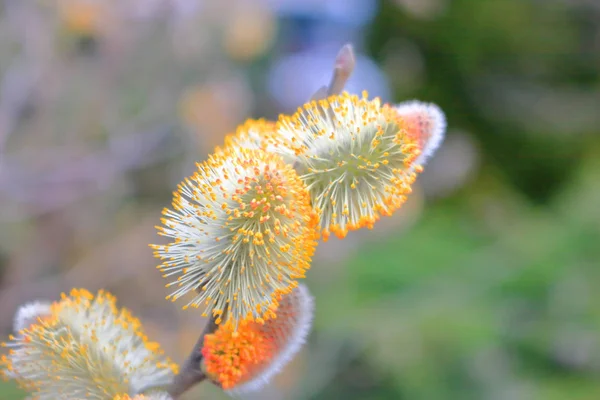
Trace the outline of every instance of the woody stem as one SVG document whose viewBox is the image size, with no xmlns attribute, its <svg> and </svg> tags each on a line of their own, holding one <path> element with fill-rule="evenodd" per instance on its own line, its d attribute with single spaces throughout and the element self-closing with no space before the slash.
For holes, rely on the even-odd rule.
<svg viewBox="0 0 600 400">
<path fill-rule="evenodd" d="M 202 354 L 202 349 L 204 342 L 205 335 L 215 332 L 217 325 L 214 318 L 210 318 L 198 340 L 192 349 L 190 354 L 182 366 L 181 370 L 178 375 L 176 375 L 171 385 L 167 388 L 167 392 L 175 399 L 176 399 L 192 387 L 204 381 L 207 377 L 201 368 Z"/>
</svg>

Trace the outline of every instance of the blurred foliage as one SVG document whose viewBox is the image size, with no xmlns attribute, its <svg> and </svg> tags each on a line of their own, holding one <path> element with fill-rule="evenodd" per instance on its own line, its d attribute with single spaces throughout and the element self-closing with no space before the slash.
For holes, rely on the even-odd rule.
<svg viewBox="0 0 600 400">
<path fill-rule="evenodd" d="M 259 399 L 596 399 L 600 397 L 600 242 L 600 9 L 594 1 L 484 0 L 385 0 L 368 26 L 351 36 L 360 50 L 373 57 L 390 79 L 394 102 L 415 98 L 438 103 L 448 115 L 449 133 L 443 148 L 426 169 L 404 214 L 381 223 L 373 232 L 356 232 L 341 243 L 335 239 L 322 246 L 307 279 L 317 301 L 315 328 L 306 350 Z M 154 31 L 142 26 L 133 37 L 122 34 L 129 24 L 94 32 L 89 17 L 73 21 L 77 36 L 60 27 L 53 59 L 43 52 L 28 56 L 50 65 L 43 76 L 53 92 L 42 96 L 7 143 L 7 161 L 27 160 L 22 170 L 8 169 L 19 185 L 0 178 L 0 195 L 5 205 L 0 233 L 0 264 L 3 310 L 2 329 L 7 333 L 12 311 L 20 302 L 78 285 L 112 289 L 124 304 L 140 314 L 152 333 L 180 361 L 198 336 L 202 321 L 163 300 L 166 293 L 145 244 L 155 241 L 153 227 L 176 182 L 245 116 L 274 116 L 281 110 L 266 89 L 268 65 L 284 53 L 328 37 L 312 32 L 299 40 L 311 20 L 304 16 L 293 22 L 253 3 L 231 1 L 216 5 L 190 20 L 162 21 Z M 54 160 L 79 161 L 90 147 L 94 158 L 80 170 L 106 172 L 83 189 L 97 188 L 62 207 L 42 208 L 37 200 L 55 201 L 47 183 L 33 179 L 53 171 Z M 17 46 L 0 35 L 0 70 L 4 76 L 11 70 Z M 203 387 L 188 398 L 226 398 L 213 388 Z M 9 385 L 0 386 L 0 399 L 22 399 Z M 68 195 L 73 188 L 59 179 L 56 191 Z M 34 158 L 51 148 L 56 153 Z M 142 131 L 141 139 L 126 135 Z M 36 201 L 21 200 L 30 194 Z"/>
<path fill-rule="evenodd" d="M 477 178 L 451 196 L 428 204 L 423 218 L 408 232 L 358 248 L 344 260 L 345 277 L 334 285 L 324 284 L 319 292 L 318 327 L 335 340 L 359 341 L 363 347 L 312 398 L 377 399 L 589 399 L 600 397 L 600 298 L 595 287 L 600 278 L 600 213 L 600 130 L 597 117 L 588 118 L 589 124 L 569 123 L 580 118 L 579 104 L 589 111 L 600 109 L 600 30 L 599 9 L 575 2 L 495 1 L 458 0 L 445 3 L 445 10 L 434 18 L 420 18 L 387 0 L 369 32 L 369 48 L 386 70 L 394 72 L 394 52 L 411 42 L 422 56 L 424 82 L 408 92 L 402 80 L 396 88 L 397 102 L 407 97 L 424 98 L 439 103 L 448 115 L 450 135 L 457 129 L 466 131 L 477 142 L 482 162 Z M 510 93 L 530 88 L 556 97 L 550 101 L 530 92 L 536 102 L 555 106 L 546 110 Z M 556 118 L 566 130 L 544 128 Z"/>
<path fill-rule="evenodd" d="M 0 398 L 8 400 L 13 399 L 21 399 L 25 398 L 25 392 L 17 388 L 13 382 L 0 382 Z"/>
</svg>

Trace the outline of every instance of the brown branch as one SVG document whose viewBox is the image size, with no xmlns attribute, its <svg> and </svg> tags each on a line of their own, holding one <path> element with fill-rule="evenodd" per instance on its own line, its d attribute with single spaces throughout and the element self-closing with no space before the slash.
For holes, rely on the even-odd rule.
<svg viewBox="0 0 600 400">
<path fill-rule="evenodd" d="M 175 399 L 197 384 L 198 384 L 207 378 L 201 367 L 202 355 L 202 349 L 204 342 L 205 335 L 215 332 L 217 325 L 214 318 L 210 318 L 198 340 L 184 364 L 183 364 L 179 373 L 174 379 L 171 385 L 167 388 L 167 392 Z"/>
</svg>

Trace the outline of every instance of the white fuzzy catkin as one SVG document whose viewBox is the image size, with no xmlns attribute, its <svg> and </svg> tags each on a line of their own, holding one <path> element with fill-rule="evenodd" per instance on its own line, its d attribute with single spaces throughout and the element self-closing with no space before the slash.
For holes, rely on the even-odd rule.
<svg viewBox="0 0 600 400">
<path fill-rule="evenodd" d="M 206 313 L 216 317 L 217 323 L 221 323 L 221 316 L 236 323 L 249 316 L 260 321 L 277 295 L 290 292 L 310 267 L 310 262 L 316 246 L 316 216 L 311 207 L 306 187 L 293 168 L 283 162 L 280 156 L 266 151 L 232 146 L 217 152 L 206 161 L 198 165 L 198 172 L 181 183 L 174 194 L 173 207 L 163 211 L 162 226 L 157 227 L 159 234 L 171 239 L 171 243 L 164 245 L 152 245 L 156 257 L 162 260 L 159 270 L 172 281 L 166 285 L 175 289 L 167 298 L 174 301 L 190 293 L 196 294 L 184 307 L 206 307 Z"/>
<path fill-rule="evenodd" d="M 294 166 L 308 187 L 313 205 L 320 216 L 321 233 L 326 240 L 332 233 L 343 239 L 349 231 L 365 227 L 371 228 L 382 215 L 390 215 L 404 203 L 419 170 L 414 167 L 414 161 L 419 154 L 418 142 L 406 128 L 404 121 L 392 107 L 381 104 L 379 99 L 369 100 L 365 91 L 362 98 L 346 93 L 307 103 L 291 116 L 281 116 L 278 121 L 278 142 L 275 148 L 286 154 L 292 152 L 295 156 Z"/>
<path fill-rule="evenodd" d="M 142 331 L 141 323 L 125 309 L 117 309 L 115 297 L 102 291 L 95 296 L 85 290 L 73 289 L 69 296 L 64 295 L 61 301 L 51 304 L 49 313 L 11 337 L 9 342 L 2 345 L 10 349 L 9 355 L 2 358 L 0 364 L 6 377 L 15 379 L 38 400 L 65 400 L 84 399 L 111 400 L 116 396 L 124 393 L 134 395 L 147 388 L 170 384 L 177 367 L 165 357 L 157 344 L 149 341 Z"/>
</svg>

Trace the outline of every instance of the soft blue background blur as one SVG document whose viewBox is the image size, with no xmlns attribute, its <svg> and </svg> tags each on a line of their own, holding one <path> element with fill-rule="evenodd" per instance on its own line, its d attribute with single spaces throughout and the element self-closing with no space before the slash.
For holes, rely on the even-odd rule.
<svg viewBox="0 0 600 400">
<path fill-rule="evenodd" d="M 321 246 L 307 280 L 317 302 L 315 327 L 305 350 L 258 399 L 495 399 L 584 400 L 600 398 L 600 29 L 600 2 L 591 0 L 137 0 L 4 0 L 0 7 L 0 331 L 7 336 L 16 306 L 36 298 L 54 299 L 73 286 L 110 289 L 143 320 L 151 337 L 161 342 L 173 359 L 183 360 L 205 323 L 198 315 L 163 300 L 167 292 L 147 244 L 157 240 L 154 227 L 176 184 L 246 117 L 269 117 L 293 110 L 329 79 L 335 55 L 341 45 L 352 41 L 358 53 L 357 69 L 347 88 L 395 103 L 415 98 L 439 104 L 447 113 L 449 129 L 445 143 L 419 179 L 410 201 L 396 216 L 382 220 L 373 231 L 361 231 Z M 206 383 L 186 398 L 217 399 L 226 397 Z M 25 396 L 8 384 L 0 387 L 0 399 L 21 399 Z"/>
</svg>

